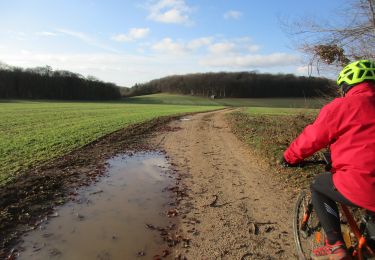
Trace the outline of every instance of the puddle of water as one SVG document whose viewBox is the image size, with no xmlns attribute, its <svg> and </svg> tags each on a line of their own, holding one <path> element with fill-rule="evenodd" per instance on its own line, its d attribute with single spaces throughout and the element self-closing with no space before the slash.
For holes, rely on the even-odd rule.
<svg viewBox="0 0 375 260">
<path fill-rule="evenodd" d="M 190 118 L 181 118 L 180 121 L 190 121 L 192 119 Z"/>
<path fill-rule="evenodd" d="M 50 219 L 36 230 L 26 234 L 20 247 L 22 251 L 17 259 L 67 259 L 71 260 L 78 259 L 136 259 L 138 252 L 145 252 L 147 259 L 160 252 L 162 246 L 162 239 L 157 232 L 148 230 L 145 225 L 149 223 L 158 226 L 166 226 L 170 224 L 164 214 L 170 201 L 169 194 L 161 190 L 173 182 L 166 173 L 169 166 L 165 156 L 159 153 L 140 153 L 132 156 L 118 156 L 110 160 L 108 175 L 91 187 L 83 188 L 78 197 L 80 202 L 70 202 L 57 209 L 58 217 Z"/>
</svg>

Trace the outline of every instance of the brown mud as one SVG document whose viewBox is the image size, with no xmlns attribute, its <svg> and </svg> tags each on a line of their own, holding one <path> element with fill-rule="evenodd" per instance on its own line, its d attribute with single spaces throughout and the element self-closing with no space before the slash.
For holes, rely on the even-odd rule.
<svg viewBox="0 0 375 260">
<path fill-rule="evenodd" d="M 162 132 L 175 130 L 165 125 L 171 121 L 179 117 L 162 117 L 144 123 L 136 124 L 132 126 L 103 137 L 60 158 L 51 161 L 43 165 L 21 173 L 15 178 L 5 185 L 0 187 L 0 259 L 13 259 L 12 249 L 19 239 L 21 235 L 27 231 L 32 230 L 38 227 L 43 219 L 54 213 L 54 206 L 61 205 L 71 200 L 77 195 L 75 190 L 83 186 L 88 186 L 104 174 L 106 167 L 106 161 L 110 158 L 120 153 L 125 153 L 130 154 L 136 151 L 144 151 L 151 150 L 151 146 L 147 142 L 149 135 L 154 132 Z"/>
<path fill-rule="evenodd" d="M 18 252 L 17 260 L 59 259 L 132 259 L 142 256 L 148 259 L 161 252 L 168 253 L 169 249 L 160 233 L 166 234 L 176 226 L 173 218 L 167 218 L 165 214 L 170 208 L 171 198 L 165 187 L 172 187 L 175 181 L 173 172 L 169 171 L 169 164 L 164 154 L 152 151 L 147 152 L 138 152 L 131 155 L 118 155 L 107 161 L 109 165 L 105 175 L 95 184 L 79 189 L 75 200 L 56 208 L 54 217 L 43 222 L 37 229 L 22 236 L 22 241 L 16 248 Z M 158 228 L 158 232 L 150 231 L 153 227 Z"/>
<path fill-rule="evenodd" d="M 226 118 L 226 114 L 231 111 L 226 110 L 199 114 L 187 117 L 183 120 L 171 122 L 169 126 L 180 130 L 157 136 L 153 142 L 166 152 L 180 176 L 179 189 L 185 191 L 185 197 L 180 200 L 177 208 L 181 234 L 189 239 L 190 243 L 188 247 L 177 246 L 174 252 L 178 259 L 184 258 L 193 259 L 296 259 L 292 231 L 292 210 L 295 193 L 277 178 L 277 172 L 265 167 L 263 163 L 258 163 L 259 159 L 252 154 L 248 146 L 244 145 L 232 132 Z"/>
</svg>

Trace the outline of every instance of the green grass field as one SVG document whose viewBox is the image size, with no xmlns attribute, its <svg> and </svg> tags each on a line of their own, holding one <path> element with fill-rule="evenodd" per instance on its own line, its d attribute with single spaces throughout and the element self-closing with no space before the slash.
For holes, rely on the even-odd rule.
<svg viewBox="0 0 375 260">
<path fill-rule="evenodd" d="M 202 106 L 191 103 L 191 105 L 170 105 L 148 104 L 131 104 L 120 102 L 99 103 L 81 102 L 54 102 L 2 101 L 0 105 L 0 183 L 3 183 L 18 172 L 40 163 L 62 155 L 95 140 L 100 137 L 135 123 L 142 122 L 156 117 L 191 112 L 204 111 L 222 108 L 219 106 Z"/>
<path fill-rule="evenodd" d="M 283 99 L 212 99 L 200 97 L 165 94 L 156 94 L 129 98 L 120 101 L 108 102 L 68 102 L 46 101 L 0 101 L 0 184 L 12 177 L 18 172 L 60 156 L 95 140 L 100 137 L 135 123 L 143 122 L 156 117 L 190 112 L 207 111 L 221 108 L 225 105 L 229 106 L 244 107 L 243 112 L 249 116 L 264 116 L 295 115 L 301 113 L 313 115 L 319 111 L 314 107 L 321 107 L 325 100 Z"/>
<path fill-rule="evenodd" d="M 128 103 L 139 104 L 161 104 L 182 105 L 193 105 L 214 106 L 218 106 L 219 104 L 213 100 L 208 98 L 202 97 L 190 96 L 184 95 L 180 95 L 161 93 L 162 94 L 158 94 L 139 96 L 124 99 L 124 102 Z"/>
<path fill-rule="evenodd" d="M 261 107 L 284 108 L 292 108 L 290 109 L 299 108 L 319 108 L 326 104 L 328 100 L 321 98 L 308 99 L 302 98 L 239 98 L 237 99 L 229 98 L 227 99 L 218 99 L 216 100 L 218 104 L 226 106 L 243 107 Z"/>
<path fill-rule="evenodd" d="M 248 114 L 251 115 L 296 115 L 300 114 L 315 115 L 318 113 L 319 109 L 307 108 L 289 108 L 269 107 L 249 107 L 243 109 L 243 112 Z"/>
<path fill-rule="evenodd" d="M 202 97 L 177 95 L 171 94 L 162 93 L 160 94 L 147 95 L 141 96 L 133 97 L 125 99 L 125 102 L 129 103 L 144 104 L 164 104 L 187 105 L 210 105 L 214 106 L 216 105 L 238 107 L 258 107 L 293 108 L 319 108 L 323 105 L 327 103 L 327 100 L 322 98 L 307 99 L 303 98 L 235 98 L 217 99 L 213 99 Z"/>
</svg>

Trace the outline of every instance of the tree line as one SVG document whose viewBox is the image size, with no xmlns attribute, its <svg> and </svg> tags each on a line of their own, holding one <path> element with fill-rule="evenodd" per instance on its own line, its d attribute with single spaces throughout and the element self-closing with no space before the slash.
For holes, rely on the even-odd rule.
<svg viewBox="0 0 375 260">
<path fill-rule="evenodd" d="M 114 84 L 101 81 L 92 76 L 84 77 L 82 75 L 68 71 L 62 70 L 52 70 L 50 66 L 25 69 L 2 65 L 4 66 L 0 66 L 0 98 L 9 99 L 48 99 L 71 100 L 102 100 L 117 99 L 121 98 L 120 88 Z"/>
<path fill-rule="evenodd" d="M 228 97 L 239 98 L 278 97 L 316 97 L 326 95 L 334 95 L 336 92 L 334 84 L 331 80 L 325 78 L 297 76 L 290 74 L 261 74 L 254 72 L 220 72 L 218 73 L 202 73 L 182 75 L 175 75 L 153 80 L 149 82 L 133 86 L 127 94 L 129 96 L 142 95 L 163 92 L 201 96 L 224 98 Z"/>
</svg>

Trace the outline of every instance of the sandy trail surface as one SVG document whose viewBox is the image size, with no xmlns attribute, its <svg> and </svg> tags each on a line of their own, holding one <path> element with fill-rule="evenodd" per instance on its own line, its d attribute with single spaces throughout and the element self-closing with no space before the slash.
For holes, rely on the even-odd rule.
<svg viewBox="0 0 375 260">
<path fill-rule="evenodd" d="M 236 138 L 226 120 L 226 116 L 231 110 L 218 111 L 193 115 L 173 122 L 169 125 L 174 131 L 159 135 L 153 141 L 159 148 L 165 150 L 180 177 L 179 185 L 187 191 L 187 196 L 178 204 L 179 216 L 179 228 L 183 234 L 191 239 L 190 245 L 184 247 L 180 246 L 175 252 L 180 258 L 195 259 L 296 259 L 291 225 L 294 200 L 292 194 L 285 190 L 275 177 L 276 173 L 266 169 L 259 164 L 256 157 L 251 154 L 251 149 Z"/>
</svg>

